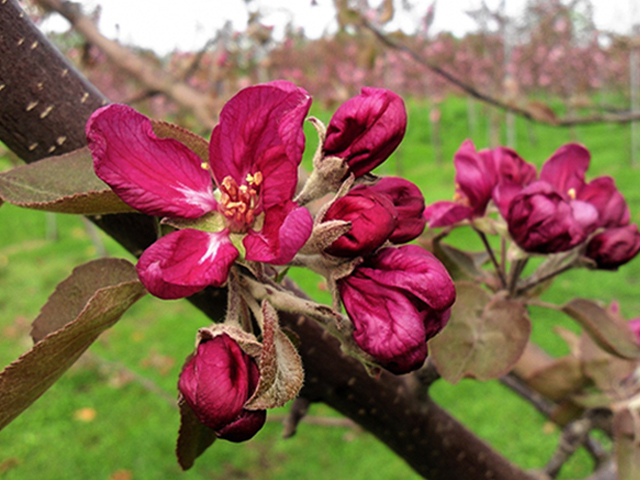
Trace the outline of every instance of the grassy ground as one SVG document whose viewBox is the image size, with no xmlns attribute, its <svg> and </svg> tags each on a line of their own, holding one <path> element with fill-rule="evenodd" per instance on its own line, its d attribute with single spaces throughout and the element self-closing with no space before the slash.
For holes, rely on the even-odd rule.
<svg viewBox="0 0 640 480">
<path fill-rule="evenodd" d="M 281 440 L 279 423 L 270 421 L 254 440 L 240 446 L 218 441 L 186 474 L 181 474 L 172 454 L 179 420 L 174 406 L 175 386 L 181 363 L 192 348 L 196 329 L 209 322 L 185 301 L 165 302 L 148 297 L 136 304 L 113 329 L 104 334 L 79 363 L 26 412 L 0 433 L 0 479 L 36 479 L 83 478 L 116 480 L 181 478 L 190 479 L 281 479 L 300 478 L 405 479 L 418 478 L 407 466 L 367 433 L 353 427 L 303 424 L 292 440 Z M 82 219 L 70 216 L 50 216 L 5 205 L 0 210 L 0 365 L 6 365 L 29 347 L 29 325 L 57 283 L 67 276 L 74 266 L 98 256 Z M 527 468 L 541 467 L 554 451 L 559 431 L 497 382 L 480 383 L 468 380 L 454 386 L 439 381 L 432 390 L 435 399 L 512 460 Z M 454 172 L 451 162 L 454 151 L 470 133 L 478 148 L 488 146 L 487 114 L 477 105 L 475 127 L 470 129 L 467 100 L 449 99 L 442 107 L 441 138 L 443 163 L 435 164 L 431 129 L 425 105 L 409 102 L 409 129 L 400 151 L 379 170 L 383 174 L 403 173 L 421 187 L 428 202 L 452 197 Z M 615 125 L 584 127 L 572 131 L 533 125 L 517 119 L 517 149 L 525 159 L 540 165 L 556 148 L 570 140 L 581 141 L 593 154 L 590 175 L 613 175 L 630 204 L 636 223 L 640 218 L 639 171 L 629 168 L 629 128 Z M 559 303 L 574 295 L 620 301 L 623 313 L 629 317 L 640 313 L 640 299 L 635 294 L 640 273 L 639 261 L 612 272 L 571 272 L 559 279 L 544 299 Z M 555 324 L 575 328 L 566 319 L 533 309 L 533 337 L 556 355 L 567 350 L 552 331 Z M 319 278 L 297 269 L 292 276 L 319 300 L 327 301 L 327 293 L 318 288 Z M 591 461 L 581 451 L 571 462 L 559 478 L 575 477 L 587 474 Z M 323 405 L 312 406 L 311 416 L 334 419 L 338 415 Z M 118 245 L 104 238 L 105 245 L 110 255 L 129 257 Z M 477 250 L 482 247 L 474 238 L 463 236 L 458 240 Z M 56 223 L 57 238 L 51 238 L 51 219 Z M 316 148 L 311 128 L 308 150 Z M 326 112 L 313 113 L 328 121 Z M 0 166 L 8 168 L 7 159 L 2 159 Z M 287 410 L 273 412 L 272 419 Z"/>
</svg>

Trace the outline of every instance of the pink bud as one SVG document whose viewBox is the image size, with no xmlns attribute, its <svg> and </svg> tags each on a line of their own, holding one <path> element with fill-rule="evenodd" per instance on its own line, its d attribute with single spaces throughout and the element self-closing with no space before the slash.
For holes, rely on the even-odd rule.
<svg viewBox="0 0 640 480">
<path fill-rule="evenodd" d="M 331 119 L 323 146 L 324 155 L 342 158 L 346 161 L 351 172 L 357 177 L 364 175 L 385 161 L 397 147 L 404 136 L 407 120 L 406 112 L 403 100 L 396 94 L 389 90 L 376 88 L 364 87 L 360 95 L 352 98 L 340 106 Z"/>
<path fill-rule="evenodd" d="M 596 262 L 598 269 L 614 270 L 634 258 L 640 250 L 640 235 L 637 225 L 626 225 L 628 226 L 608 229 L 592 238 L 587 247 L 586 256 Z"/>
<path fill-rule="evenodd" d="M 415 245 L 406 245 L 395 248 L 383 248 L 356 268 L 351 275 L 338 281 L 338 288 L 346 310 L 355 327 L 354 340 L 366 352 L 373 356 L 380 364 L 393 373 L 406 373 L 421 367 L 428 353 L 426 341 L 440 331 L 448 321 L 451 307 L 455 299 L 454 284 L 444 266 L 429 252 Z"/>
<path fill-rule="evenodd" d="M 235 442 L 240 442 L 252 438 L 263 425 L 266 418 L 266 410 L 252 411 L 244 409 L 244 405 L 256 389 L 260 375 L 256 362 L 240 348 L 239 344 L 224 332 L 210 339 L 203 339 L 198 346 L 196 352 L 184 367 L 179 379 L 178 387 L 185 400 L 202 423 L 213 429 L 218 437 Z"/>
<path fill-rule="evenodd" d="M 351 257 L 368 255 L 383 244 L 394 230 L 396 222 L 395 208 L 389 197 L 375 192 L 372 188 L 365 186 L 357 186 L 346 195 L 338 199 L 330 206 L 325 215 L 324 220 L 342 220 L 351 222 L 351 229 L 332 243 L 325 251 L 330 254 L 341 257 Z"/>
<path fill-rule="evenodd" d="M 395 228 L 389 238 L 391 242 L 396 244 L 409 242 L 417 237 L 423 232 L 426 222 L 423 213 L 425 206 L 424 198 L 419 188 L 411 182 L 402 178 L 396 177 L 385 177 L 372 187 L 374 191 L 387 195 L 393 202 L 397 215 Z"/>
</svg>

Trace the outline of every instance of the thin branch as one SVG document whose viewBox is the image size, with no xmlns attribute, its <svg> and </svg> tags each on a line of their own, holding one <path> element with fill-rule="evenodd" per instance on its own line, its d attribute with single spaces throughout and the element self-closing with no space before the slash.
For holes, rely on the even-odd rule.
<svg viewBox="0 0 640 480">
<path fill-rule="evenodd" d="M 507 287 L 507 282 L 501 265 L 498 261 L 492 248 L 485 234 L 477 228 L 473 227 L 474 231 L 478 234 L 482 241 L 494 267 L 499 276 L 501 283 L 502 287 L 505 288 Z"/>
<path fill-rule="evenodd" d="M 390 48 L 406 54 L 414 61 L 425 67 L 459 88 L 472 97 L 505 111 L 510 112 L 535 122 L 564 127 L 602 123 L 629 123 L 640 119 L 640 112 L 608 113 L 599 114 L 582 117 L 570 117 L 558 118 L 550 108 L 537 102 L 532 102 L 526 107 L 502 100 L 478 89 L 425 57 L 411 48 L 396 41 L 372 24 L 366 18 L 360 17 L 360 24 L 374 34 L 380 42 Z"/>
</svg>

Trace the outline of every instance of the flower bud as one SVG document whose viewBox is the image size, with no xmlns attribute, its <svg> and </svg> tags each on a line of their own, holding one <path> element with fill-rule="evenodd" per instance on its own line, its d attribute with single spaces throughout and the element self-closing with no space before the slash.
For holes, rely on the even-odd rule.
<svg viewBox="0 0 640 480">
<path fill-rule="evenodd" d="M 357 177 L 364 175 L 385 161 L 398 146 L 405 134 L 407 118 L 404 102 L 397 94 L 385 89 L 363 87 L 361 94 L 348 100 L 340 106 L 331 119 L 327 129 L 326 136 L 323 146 L 324 157 L 334 156 L 344 159 L 348 165 L 351 172 Z"/>
<path fill-rule="evenodd" d="M 371 187 L 375 192 L 387 195 L 392 201 L 395 207 L 397 217 L 395 227 L 389 238 L 391 242 L 396 244 L 409 242 L 419 236 L 424 230 L 426 220 L 423 215 L 425 204 L 424 198 L 419 188 L 411 182 L 402 178 L 396 177 L 385 177 Z"/>
<path fill-rule="evenodd" d="M 336 200 L 329 208 L 324 217 L 323 221 L 340 220 L 351 222 L 351 229 L 336 240 L 324 250 L 329 254 L 341 257 L 351 257 L 368 255 L 383 244 L 394 230 L 396 223 L 395 208 L 389 197 L 375 192 L 372 188 L 365 186 L 356 186 L 346 195 Z"/>
<path fill-rule="evenodd" d="M 551 185 L 543 181 L 538 181 L 531 184 L 514 197 L 510 204 L 506 220 L 508 225 L 509 232 L 516 243 L 525 251 L 537 253 L 555 253 L 569 250 L 585 240 L 589 234 L 595 230 L 598 217 L 595 207 L 589 203 L 580 201 L 568 201 Z"/>
<path fill-rule="evenodd" d="M 626 225 L 628 226 L 608 229 L 594 236 L 588 244 L 585 255 L 596 262 L 597 268 L 609 270 L 614 270 L 626 263 L 636 256 L 640 250 L 640 235 L 637 225 Z"/>
<path fill-rule="evenodd" d="M 426 341 L 440 331 L 449 319 L 451 306 L 456 298 L 454 284 L 444 266 L 429 252 L 415 245 L 406 245 L 395 248 L 383 248 L 360 264 L 350 275 L 338 281 L 338 289 L 346 310 L 355 328 L 354 339 L 361 348 L 376 359 L 383 367 L 396 374 L 406 373 L 421 367 L 428 353 Z"/>
<path fill-rule="evenodd" d="M 240 442 L 252 438 L 263 425 L 266 418 L 266 410 L 250 411 L 243 408 L 247 401 L 253 395 L 260 377 L 259 369 L 254 359 L 245 353 L 238 344 L 226 332 L 209 339 L 202 339 L 199 344 L 195 353 L 183 368 L 179 380 L 178 387 L 185 400 L 202 423 L 213 429 L 218 437 L 235 442 Z"/>
</svg>

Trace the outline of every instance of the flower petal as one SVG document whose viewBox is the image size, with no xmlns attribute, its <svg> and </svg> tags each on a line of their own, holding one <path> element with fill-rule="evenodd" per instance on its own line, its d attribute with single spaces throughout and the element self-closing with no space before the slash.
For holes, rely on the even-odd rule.
<svg viewBox="0 0 640 480">
<path fill-rule="evenodd" d="M 170 138 L 160 139 L 153 132 L 150 120 L 127 105 L 112 104 L 95 111 L 87 123 L 86 131 L 88 143 L 94 159 L 94 167 L 98 176 L 110 186 L 120 198 L 135 209 L 150 215 L 184 218 L 196 218 L 216 208 L 216 202 L 213 196 L 213 184 L 210 173 L 202 167 L 202 160 L 182 143 Z"/>
<path fill-rule="evenodd" d="M 264 180 L 261 189 L 262 208 L 267 209 L 293 197 L 297 183 L 297 168 L 301 160 L 305 142 L 303 123 L 312 101 L 306 91 L 289 82 L 277 81 L 243 89 L 226 104 L 220 113 L 220 122 L 213 130 L 210 146 L 210 162 L 214 178 L 219 185 L 226 176 L 231 176 L 240 184 L 244 183 L 247 175 L 261 172 Z"/>
<path fill-rule="evenodd" d="M 561 193 L 566 197 L 569 191 L 573 189 L 574 193 L 577 194 L 585 184 L 585 174 L 589 166 L 590 160 L 590 154 L 588 150 L 581 145 L 575 143 L 571 143 L 561 147 L 546 161 L 542 167 L 539 179 L 547 182 L 552 185 Z"/>
<path fill-rule="evenodd" d="M 455 202 L 443 201 L 439 201 L 426 207 L 424 213 L 424 217 L 427 221 L 430 228 L 449 226 L 459 222 L 463 220 L 472 218 L 474 213 L 474 209 Z"/>
<path fill-rule="evenodd" d="M 212 233 L 189 229 L 184 229 L 169 234 L 159 239 L 144 252 L 137 264 L 137 269 L 140 279 L 150 293 L 160 298 L 167 299 L 183 298 L 199 291 L 208 286 L 221 286 L 226 281 L 230 267 L 238 256 L 238 252 L 231 242 L 226 231 Z"/>
<path fill-rule="evenodd" d="M 263 229 L 258 232 L 250 230 L 243 241 L 246 251 L 246 260 L 264 262 L 279 265 L 288 263 L 303 246 L 311 234 L 313 226 L 313 220 L 308 210 L 303 207 L 298 207 L 294 202 L 290 201 L 282 207 L 273 208 L 266 212 Z"/>
<path fill-rule="evenodd" d="M 578 194 L 578 199 L 592 204 L 597 209 L 599 217 L 598 222 L 598 227 L 611 228 L 627 225 L 630 220 L 630 211 L 623 196 L 616 187 L 614 180 L 610 177 L 598 177 L 586 185 Z"/>
</svg>

